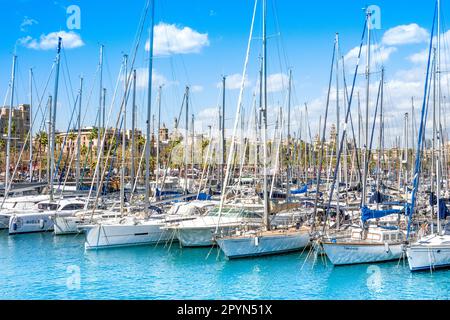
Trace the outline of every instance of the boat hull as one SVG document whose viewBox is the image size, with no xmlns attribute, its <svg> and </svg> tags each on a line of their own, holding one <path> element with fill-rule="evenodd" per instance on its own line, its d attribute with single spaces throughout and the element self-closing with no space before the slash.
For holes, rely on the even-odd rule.
<svg viewBox="0 0 450 320">
<path fill-rule="evenodd" d="M 176 234 L 179 241 L 182 247 L 209 247 L 215 245 L 215 241 L 214 239 L 216 232 L 217 227 L 201 227 L 197 228 L 193 227 L 194 228 L 181 228 L 177 230 Z M 236 226 L 220 226 L 218 232 L 220 234 L 229 234 L 233 230 L 235 230 Z"/>
<path fill-rule="evenodd" d="M 331 262 L 335 265 L 344 265 L 361 264 L 383 262 L 397 260 L 402 256 L 403 250 L 403 244 L 399 243 L 395 244 L 364 244 L 342 243 L 324 243 L 322 245 L 325 252 Z"/>
<path fill-rule="evenodd" d="M 306 247 L 310 241 L 310 237 L 309 233 L 301 232 L 296 233 L 264 236 L 251 236 L 235 238 L 226 238 L 216 239 L 217 243 L 228 259 L 238 259 L 279 254 L 297 251 Z"/>
<path fill-rule="evenodd" d="M 427 246 L 417 245 L 413 245 L 407 248 L 406 253 L 409 265 L 410 271 L 421 271 L 437 269 L 446 268 L 450 268 L 450 245 L 439 245 Z"/>
<path fill-rule="evenodd" d="M 32 233 L 45 232 L 49 232 L 54 230 L 54 221 L 53 221 L 55 214 L 47 213 L 42 213 L 31 214 L 21 215 L 15 215 L 11 216 L 9 223 L 9 235 Z"/>
<path fill-rule="evenodd" d="M 158 244 L 164 244 L 172 239 L 172 233 L 161 228 L 164 225 L 157 223 L 153 224 L 129 225 L 96 225 L 86 230 L 85 250 L 101 249 L 130 246 Z"/>
<path fill-rule="evenodd" d="M 54 231 L 55 235 L 64 235 L 77 234 L 81 232 L 83 231 L 79 228 L 80 224 L 81 226 L 82 220 L 76 217 L 61 217 L 59 216 L 54 219 Z"/>
</svg>

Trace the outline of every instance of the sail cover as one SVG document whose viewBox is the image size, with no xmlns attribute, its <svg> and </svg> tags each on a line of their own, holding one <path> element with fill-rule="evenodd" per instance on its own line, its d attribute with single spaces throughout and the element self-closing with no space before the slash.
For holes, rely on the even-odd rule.
<svg viewBox="0 0 450 320">
<path fill-rule="evenodd" d="M 389 215 L 402 213 L 401 212 L 404 210 L 393 209 L 389 210 L 372 210 L 367 207 L 367 206 L 363 206 L 361 210 L 362 214 L 361 218 L 364 223 L 369 220 L 382 218 Z"/>
<path fill-rule="evenodd" d="M 303 194 L 308 192 L 308 187 L 306 184 L 305 186 L 301 188 L 296 190 L 292 190 L 291 193 L 292 194 L 294 195 L 299 194 Z"/>
</svg>

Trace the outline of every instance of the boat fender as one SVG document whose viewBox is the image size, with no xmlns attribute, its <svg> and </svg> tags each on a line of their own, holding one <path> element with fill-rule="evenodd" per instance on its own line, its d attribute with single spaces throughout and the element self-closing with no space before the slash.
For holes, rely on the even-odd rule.
<svg viewBox="0 0 450 320">
<path fill-rule="evenodd" d="M 386 241 L 385 244 L 385 249 L 386 253 L 389 253 L 390 250 L 389 245 Z"/>
<path fill-rule="evenodd" d="M 254 241 L 255 246 L 259 246 L 259 239 L 260 238 L 256 237 L 255 236 Z"/>
<path fill-rule="evenodd" d="M 40 219 L 39 222 L 40 229 L 44 229 L 45 225 L 45 220 L 44 219 Z"/>
</svg>

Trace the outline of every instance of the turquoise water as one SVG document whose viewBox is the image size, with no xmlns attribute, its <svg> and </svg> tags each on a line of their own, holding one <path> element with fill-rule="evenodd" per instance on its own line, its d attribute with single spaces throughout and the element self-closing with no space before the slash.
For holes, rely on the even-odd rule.
<svg viewBox="0 0 450 320">
<path fill-rule="evenodd" d="M 329 261 L 320 259 L 315 262 L 312 258 L 306 259 L 308 252 L 250 260 L 228 261 L 217 255 L 217 249 L 212 250 L 208 258 L 209 249 L 180 249 L 176 244 L 169 248 L 149 246 L 85 252 L 83 236 L 55 237 L 51 234 L 35 234 L 10 237 L 5 232 L 0 232 L 0 299 L 277 299 L 419 299 L 450 299 L 450 270 L 428 273 L 411 273 L 406 264 L 396 262 L 374 265 L 365 265 L 345 267 L 333 267 Z"/>
</svg>

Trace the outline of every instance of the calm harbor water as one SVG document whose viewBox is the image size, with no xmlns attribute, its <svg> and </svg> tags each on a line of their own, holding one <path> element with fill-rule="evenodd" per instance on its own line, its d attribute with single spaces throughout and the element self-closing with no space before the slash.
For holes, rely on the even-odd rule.
<svg viewBox="0 0 450 320">
<path fill-rule="evenodd" d="M 313 258 L 306 259 L 307 252 L 251 260 L 227 261 L 214 248 L 208 258 L 209 249 L 180 249 L 176 243 L 170 248 L 149 246 L 85 252 L 83 236 L 55 237 L 51 234 L 35 234 L 10 237 L 3 230 L 0 234 L 0 299 L 277 299 L 291 299 L 298 300 L 309 299 L 450 299 L 450 270 L 412 274 L 406 264 L 396 262 L 383 264 L 342 267 L 333 267 L 330 262 L 319 258 L 315 263 Z"/>
</svg>

